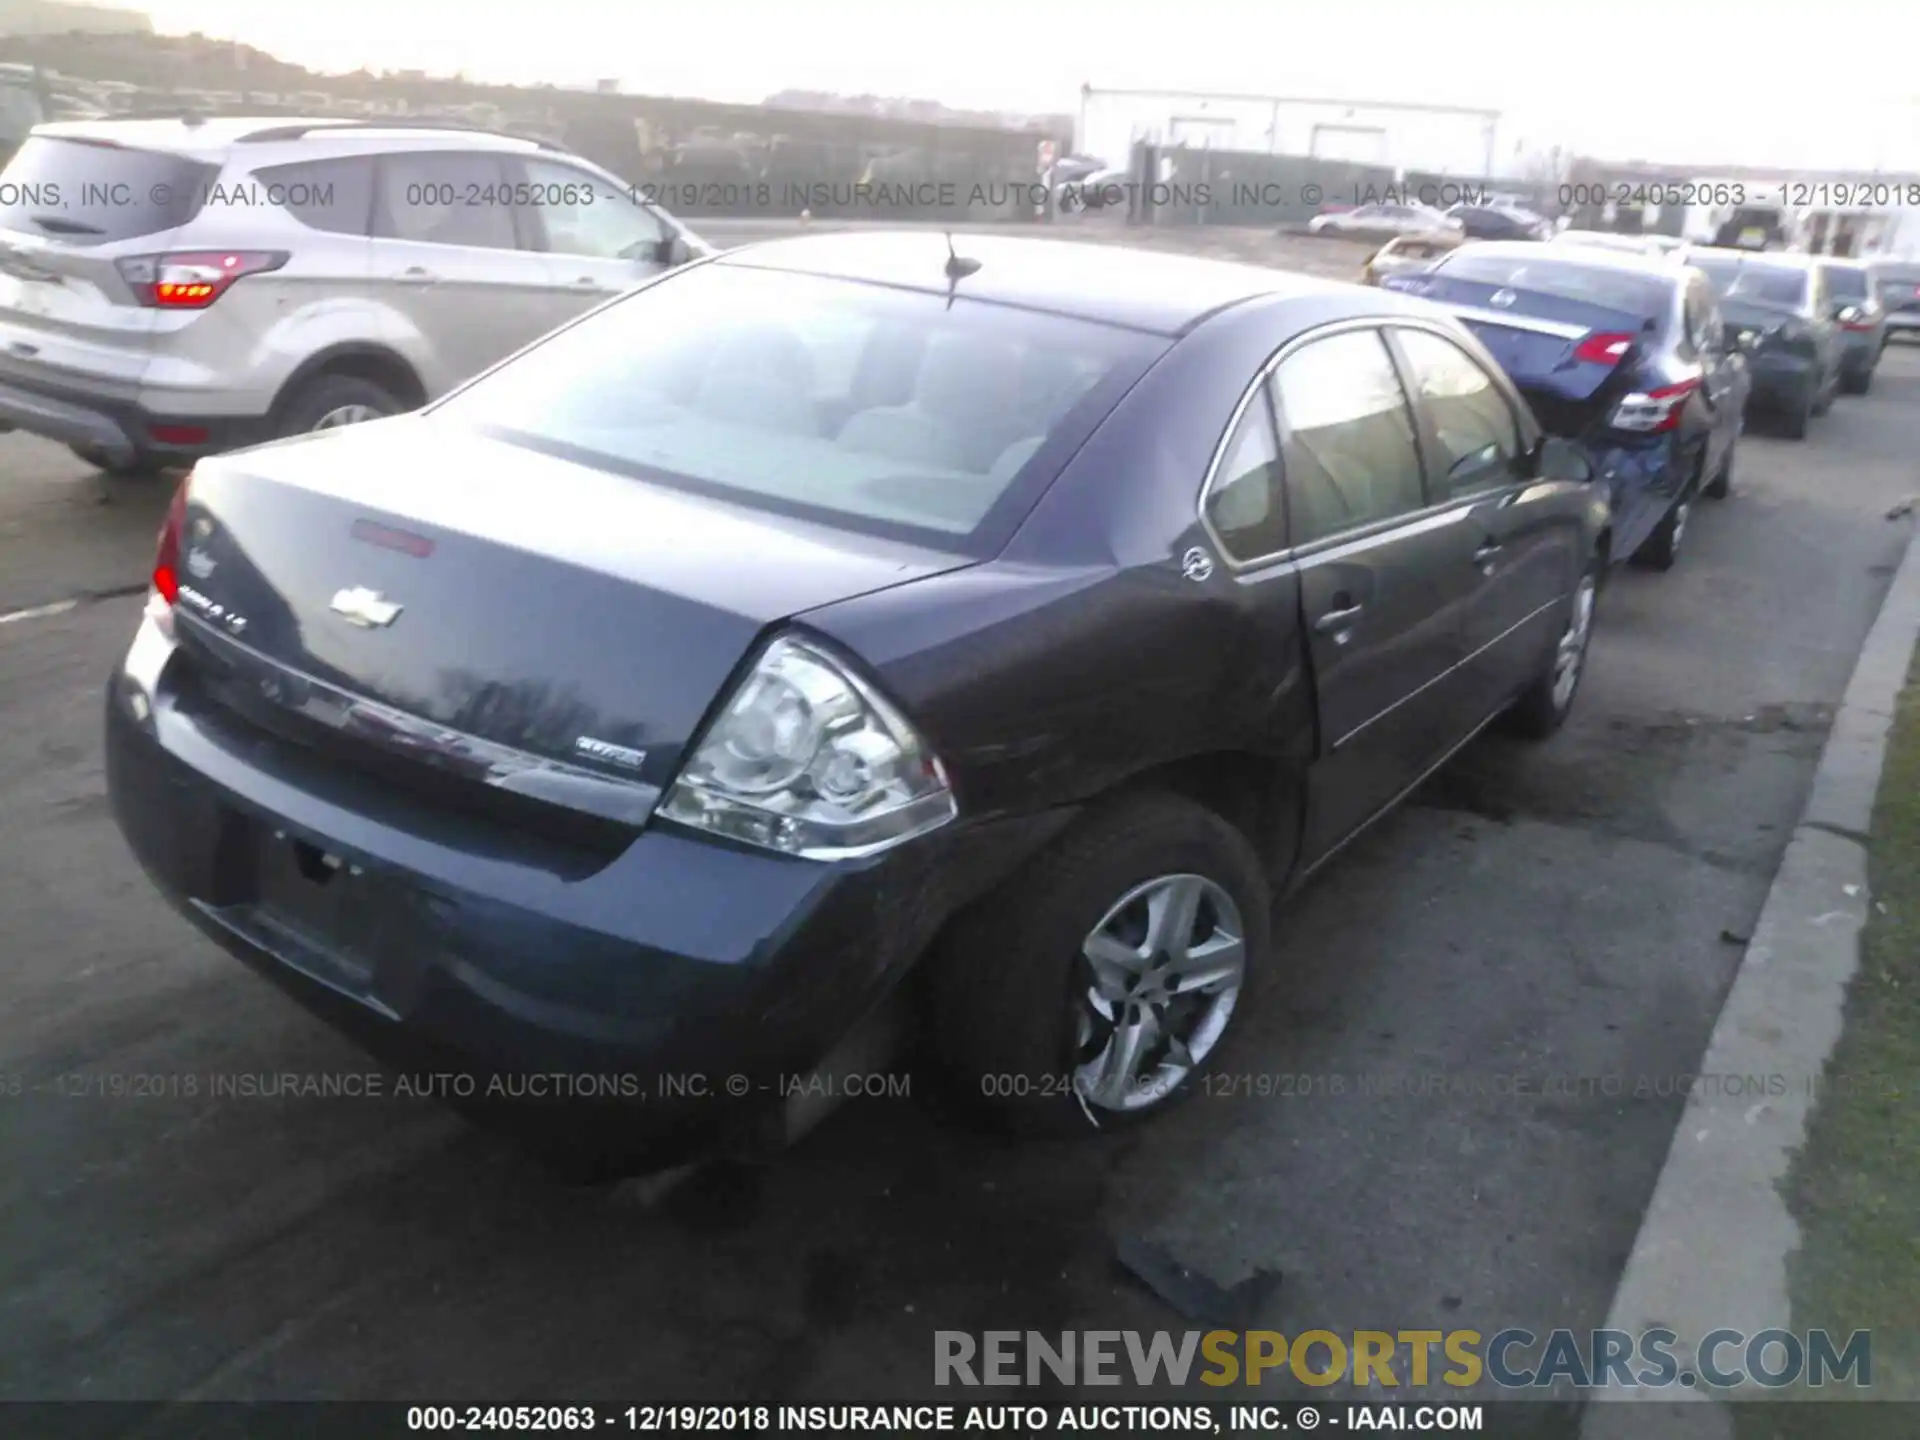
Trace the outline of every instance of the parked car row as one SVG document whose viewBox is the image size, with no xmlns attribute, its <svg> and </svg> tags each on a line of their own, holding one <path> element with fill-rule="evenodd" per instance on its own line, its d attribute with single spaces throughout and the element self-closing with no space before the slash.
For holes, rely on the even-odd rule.
<svg viewBox="0 0 1920 1440">
<path fill-rule="evenodd" d="M 1489 724 L 1545 739 L 1571 714 L 1610 568 L 1675 563 L 1695 498 L 1728 494 L 1756 356 L 1722 315 L 1753 289 L 1671 260 L 1448 233 L 1442 251 L 1370 288 L 1191 257 L 1006 237 L 833 233 L 717 253 L 590 167 L 527 142 L 449 131 L 227 121 L 38 133 L 16 164 L 181 193 L 200 181 L 277 185 L 256 209 L 0 213 L 0 415 L 121 464 L 197 456 L 168 509 L 137 634 L 106 691 L 107 783 L 118 825 L 157 889 L 209 937 L 386 1060 L 469 1077 L 470 1110 L 564 1164 L 625 1170 L 723 1135 L 753 1145 L 794 1125 L 794 1080 L 868 1049 L 882 1016 L 904 1021 L 912 1059 L 1016 1129 L 1104 1130 L 1160 1112 L 1221 1064 L 1248 987 L 1276 963 L 1272 906 Z"/>
</svg>

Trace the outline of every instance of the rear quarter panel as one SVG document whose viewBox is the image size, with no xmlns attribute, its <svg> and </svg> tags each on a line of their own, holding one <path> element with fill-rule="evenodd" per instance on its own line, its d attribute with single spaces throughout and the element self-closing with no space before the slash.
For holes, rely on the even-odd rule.
<svg viewBox="0 0 1920 1440">
<path fill-rule="evenodd" d="M 1303 328 L 1374 309 L 1401 311 L 1401 302 L 1354 286 L 1350 294 L 1245 303 L 1207 321 L 1176 345 L 1118 405 L 1044 493 L 1001 556 L 986 564 L 824 608 L 801 618 L 860 655 L 925 732 L 953 773 L 962 806 L 978 816 L 1081 802 L 1149 768 L 1204 754 L 1254 755 L 1296 780 L 1314 753 L 1315 721 L 1294 566 L 1283 561 L 1247 575 L 1233 572 L 1199 523 L 1198 496 L 1209 464 L 1242 394 L 1268 357 Z M 1186 579 L 1182 558 L 1198 547 L 1212 564 L 1204 580 Z"/>
</svg>

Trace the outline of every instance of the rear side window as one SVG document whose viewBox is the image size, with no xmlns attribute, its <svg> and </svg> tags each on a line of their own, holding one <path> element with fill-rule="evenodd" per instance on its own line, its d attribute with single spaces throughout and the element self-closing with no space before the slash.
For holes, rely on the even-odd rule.
<svg viewBox="0 0 1920 1440">
<path fill-rule="evenodd" d="M 218 167 L 175 154 L 52 136 L 30 135 L 0 175 L 0 229 L 54 238 L 72 245 L 99 245 L 164 233 L 190 220 L 202 207 Z"/>
<path fill-rule="evenodd" d="M 1822 271 L 1830 297 L 1837 300 L 1859 301 L 1870 298 L 1869 276 L 1866 271 L 1850 267 L 1830 266 L 1824 267 Z"/>
<path fill-rule="evenodd" d="M 1308 344 L 1280 365 L 1273 384 L 1283 434 L 1282 453 L 1295 546 L 1423 508 L 1425 503 L 1420 464 L 1406 397 L 1379 332 L 1364 330 L 1337 335 Z"/>
<path fill-rule="evenodd" d="M 429 150 L 385 155 L 380 158 L 376 224 L 380 235 L 398 240 L 470 248 L 515 250 L 517 241 L 512 210 L 502 200 L 504 173 L 497 157 L 486 153 Z"/>
<path fill-rule="evenodd" d="M 268 167 L 254 173 L 255 187 L 264 192 L 260 202 L 277 205 L 310 229 L 362 237 L 369 233 L 374 191 L 374 163 L 371 157 L 353 156 Z"/>
</svg>

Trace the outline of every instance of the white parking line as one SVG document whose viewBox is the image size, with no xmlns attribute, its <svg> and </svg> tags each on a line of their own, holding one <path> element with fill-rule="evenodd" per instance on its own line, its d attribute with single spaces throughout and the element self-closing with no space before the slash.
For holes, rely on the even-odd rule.
<svg viewBox="0 0 1920 1440">
<path fill-rule="evenodd" d="M 68 599 L 15 611 L 0 615 L 0 625 L 48 617 L 76 609 L 79 603 L 78 599 Z"/>
</svg>

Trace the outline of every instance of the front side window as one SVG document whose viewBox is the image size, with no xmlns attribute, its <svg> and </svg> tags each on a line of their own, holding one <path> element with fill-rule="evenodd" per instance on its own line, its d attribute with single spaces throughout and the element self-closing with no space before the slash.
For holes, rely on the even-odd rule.
<svg viewBox="0 0 1920 1440">
<path fill-rule="evenodd" d="M 564 255 L 613 260 L 652 260 L 669 232 L 659 217 L 634 198 L 586 171 L 545 161 L 527 161 L 528 196 L 539 219 L 548 251 Z"/>
<path fill-rule="evenodd" d="M 1511 410 L 1493 378 L 1458 345 L 1424 330 L 1402 329 L 1396 333 L 1414 378 L 1416 393 L 1431 420 L 1439 448 L 1436 471 L 1453 497 L 1510 484 L 1516 477 L 1515 463 L 1520 453 L 1519 433 Z"/>
<path fill-rule="evenodd" d="M 679 270 L 548 339 L 434 407 L 430 413 L 528 446 L 667 486 L 787 513 L 969 551 L 1049 439 L 1071 435 L 1073 449 L 1168 343 L 1163 339 L 1086 321 L 926 293 L 721 263 Z"/>
<path fill-rule="evenodd" d="M 1282 429 L 1282 457 L 1294 545 L 1300 545 L 1423 508 L 1425 502 L 1420 463 L 1408 403 L 1379 332 L 1361 329 L 1312 342 L 1286 359 L 1275 372 L 1274 391 Z"/>
</svg>

